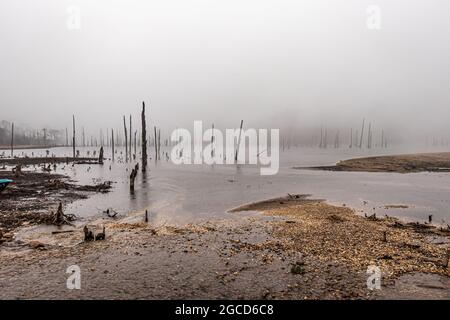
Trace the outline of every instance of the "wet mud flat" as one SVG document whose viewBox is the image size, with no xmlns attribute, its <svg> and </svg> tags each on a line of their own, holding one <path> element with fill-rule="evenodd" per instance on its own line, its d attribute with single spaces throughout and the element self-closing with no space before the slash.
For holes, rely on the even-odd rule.
<svg viewBox="0 0 450 320">
<path fill-rule="evenodd" d="M 372 172 L 395 172 L 400 173 L 423 172 L 450 172 L 450 152 L 443 153 L 434 153 L 412 154 L 400 155 L 378 156 L 345 160 L 339 162 L 334 166 L 302 167 L 294 167 L 294 169 L 313 169 L 318 170 L 341 171 Z"/>
<path fill-rule="evenodd" d="M 21 173 L 16 173 L 11 169 L 7 170 L 5 165 L 0 170 L 0 177 L 14 180 L 4 191 L 0 193 L 0 243 L 14 240 L 14 231 L 19 228 L 32 225 L 48 223 L 60 203 L 65 205 L 76 200 L 88 198 L 92 193 L 103 192 L 109 192 L 112 186 L 109 181 L 93 185 L 78 185 L 67 176 L 63 174 L 52 173 L 57 163 L 56 159 L 52 159 L 52 165 L 45 165 L 41 167 L 36 167 L 36 163 L 44 163 L 49 164 L 48 159 L 33 159 L 33 164 L 29 163 L 29 159 L 13 159 L 8 162 L 11 165 L 21 165 Z M 3 159 L 0 163 L 4 164 Z M 60 166 L 66 164 L 57 164 Z"/>
<path fill-rule="evenodd" d="M 81 227 L 71 233 L 31 235 L 22 239 L 24 244 L 19 248 L 0 248 L 0 298 L 32 299 L 36 298 L 91 299 L 197 299 L 367 299 L 402 298 L 412 291 L 415 298 L 449 298 L 449 266 L 444 266 L 450 231 L 436 226 L 423 227 L 404 223 L 391 218 L 383 219 L 358 217 L 350 208 L 332 206 L 320 200 L 314 200 L 298 194 L 281 198 L 273 199 L 236 208 L 224 219 L 184 227 L 156 226 L 144 222 L 144 212 L 136 212 L 133 218 L 103 219 L 91 222 L 90 228 L 99 230 L 105 225 L 107 239 L 100 241 L 84 242 Z M 367 289 L 367 268 L 370 264 L 379 266 L 382 272 L 382 290 Z M 69 290 L 66 286 L 67 277 L 66 270 L 71 265 L 79 265 L 81 272 L 81 290 Z M 262 211 L 264 215 L 247 217 L 242 211 Z M 382 238 L 387 230 L 387 239 Z"/>
<path fill-rule="evenodd" d="M 98 158 L 86 157 L 78 157 L 74 158 L 70 157 L 20 157 L 16 158 L 3 158 L 5 159 L 0 158 L 0 167 L 5 167 L 6 165 L 13 166 L 18 166 L 16 165 L 24 166 L 28 166 L 61 164 L 72 165 L 88 163 L 94 164 L 98 164 Z"/>
</svg>

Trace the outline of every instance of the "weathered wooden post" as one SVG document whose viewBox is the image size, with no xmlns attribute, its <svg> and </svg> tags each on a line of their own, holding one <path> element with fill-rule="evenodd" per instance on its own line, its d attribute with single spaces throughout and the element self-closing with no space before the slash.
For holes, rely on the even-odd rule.
<svg viewBox="0 0 450 320">
<path fill-rule="evenodd" d="M 141 115 L 142 127 L 142 139 L 141 143 L 142 147 L 142 171 L 145 172 L 146 172 L 147 162 L 147 142 L 146 127 L 145 108 L 145 102 L 143 101 L 142 111 Z"/>
</svg>

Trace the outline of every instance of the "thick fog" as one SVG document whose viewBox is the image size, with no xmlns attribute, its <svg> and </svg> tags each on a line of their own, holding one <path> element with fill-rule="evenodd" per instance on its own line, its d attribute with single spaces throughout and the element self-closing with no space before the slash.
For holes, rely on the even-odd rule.
<svg viewBox="0 0 450 320">
<path fill-rule="evenodd" d="M 1 0 L 0 8 L 0 119 L 37 127 L 70 128 L 72 113 L 87 131 L 98 132 L 98 128 L 122 128 L 122 116 L 132 114 L 137 125 L 142 100 L 147 101 L 149 125 L 157 125 L 167 131 L 177 127 L 191 128 L 194 120 L 202 120 L 220 127 L 236 127 L 243 118 L 246 126 L 280 128 L 286 130 L 313 129 L 323 127 L 344 129 L 359 128 L 364 117 L 376 128 L 382 128 L 400 137 L 421 137 L 427 135 L 450 135 L 450 2 L 446 0 L 290 0 L 86 0 L 82 1 L 44 0 Z"/>
</svg>

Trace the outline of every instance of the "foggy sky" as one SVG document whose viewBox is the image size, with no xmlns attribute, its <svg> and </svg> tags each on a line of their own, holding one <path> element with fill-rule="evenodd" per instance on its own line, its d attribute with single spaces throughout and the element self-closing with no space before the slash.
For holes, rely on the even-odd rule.
<svg viewBox="0 0 450 320">
<path fill-rule="evenodd" d="M 37 126 L 70 127 L 72 113 L 76 115 L 78 122 L 89 130 L 114 127 L 121 128 L 122 115 L 133 114 L 137 125 L 142 99 L 148 103 L 149 126 L 157 125 L 167 130 L 177 127 L 191 128 L 194 120 L 216 123 L 217 127 L 238 126 L 240 119 L 244 119 L 247 126 L 264 127 L 340 126 L 344 128 L 359 126 L 362 118 L 370 119 L 377 127 L 396 128 L 406 134 L 413 131 L 450 133 L 450 18 L 450 2 L 446 0 L 357 0 L 163 0 L 86 0 L 82 1 L 46 0 L 1 0 L 0 8 L 0 119 Z M 368 30 L 366 7 L 376 3 L 381 9 L 381 30 Z M 69 16 L 67 9 L 72 4 L 81 9 L 81 29 L 69 30 L 65 24 Z"/>
</svg>

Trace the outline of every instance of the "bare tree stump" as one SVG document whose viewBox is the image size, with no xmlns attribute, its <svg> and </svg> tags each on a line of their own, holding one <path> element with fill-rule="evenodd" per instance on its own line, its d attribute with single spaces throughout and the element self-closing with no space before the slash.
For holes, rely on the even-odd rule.
<svg viewBox="0 0 450 320">
<path fill-rule="evenodd" d="M 103 164 L 104 157 L 104 153 L 103 146 L 100 148 L 99 157 L 99 164 Z"/>
<path fill-rule="evenodd" d="M 130 190 L 134 191 L 134 186 L 135 178 L 136 178 L 139 167 L 139 166 L 140 165 L 136 164 L 130 175 Z"/>
</svg>

